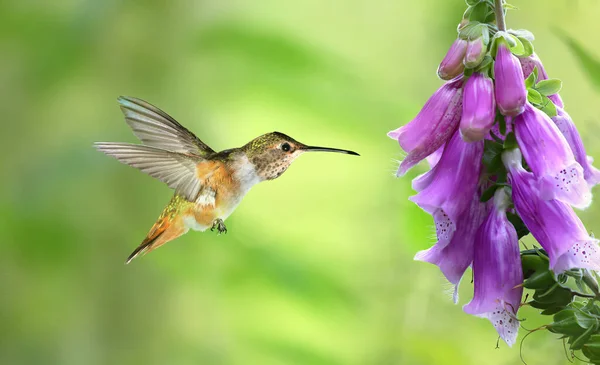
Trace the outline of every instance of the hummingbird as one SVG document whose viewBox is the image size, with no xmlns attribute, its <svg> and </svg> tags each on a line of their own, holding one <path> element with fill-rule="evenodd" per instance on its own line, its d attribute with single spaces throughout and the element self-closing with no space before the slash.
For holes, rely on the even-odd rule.
<svg viewBox="0 0 600 365">
<path fill-rule="evenodd" d="M 127 123 L 142 144 L 111 142 L 97 142 L 93 145 L 100 151 L 165 183 L 176 192 L 142 242 L 127 258 L 126 264 L 141 254 L 145 254 L 186 233 L 191 229 L 196 231 L 217 230 L 218 234 L 228 232 L 224 222 L 233 212 L 250 189 L 259 182 L 275 179 L 282 175 L 296 158 L 306 152 L 320 151 L 359 155 L 355 151 L 306 145 L 280 132 L 265 133 L 240 147 L 216 152 L 191 132 L 162 110 L 140 99 L 120 96 L 118 101 Z"/>
</svg>

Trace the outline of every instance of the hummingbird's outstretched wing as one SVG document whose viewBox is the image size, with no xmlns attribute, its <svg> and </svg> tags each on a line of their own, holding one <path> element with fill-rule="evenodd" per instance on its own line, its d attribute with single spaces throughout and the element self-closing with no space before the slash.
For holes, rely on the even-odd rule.
<svg viewBox="0 0 600 365">
<path fill-rule="evenodd" d="M 191 132 L 166 113 L 158 108 L 140 99 L 122 96 L 117 99 L 121 109 L 125 116 L 126 121 L 133 131 L 133 132 L 145 145 L 174 152 L 204 156 L 215 152 Z"/>
<path fill-rule="evenodd" d="M 201 188 L 205 180 L 211 172 L 209 169 L 203 169 L 204 176 L 198 173 L 198 166 L 202 166 L 202 162 L 207 162 L 203 157 L 167 151 L 157 148 L 148 146 L 125 143 L 107 142 L 98 142 L 93 145 L 100 151 L 108 155 L 116 158 L 123 163 L 139 169 L 143 172 L 162 181 L 172 188 L 176 190 L 176 192 L 192 202 L 197 199 Z"/>
</svg>

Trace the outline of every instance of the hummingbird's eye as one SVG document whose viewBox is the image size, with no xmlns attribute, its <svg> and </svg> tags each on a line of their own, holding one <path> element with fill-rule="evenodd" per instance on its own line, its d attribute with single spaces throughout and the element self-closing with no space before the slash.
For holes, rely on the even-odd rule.
<svg viewBox="0 0 600 365">
<path fill-rule="evenodd" d="M 281 145 L 281 149 L 285 152 L 286 152 L 290 151 L 291 147 L 289 143 L 284 143 Z"/>
</svg>

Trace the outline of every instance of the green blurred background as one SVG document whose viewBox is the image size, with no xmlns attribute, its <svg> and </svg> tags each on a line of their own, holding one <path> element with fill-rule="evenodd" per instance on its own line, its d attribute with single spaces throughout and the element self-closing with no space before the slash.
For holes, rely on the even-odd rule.
<svg viewBox="0 0 600 365">
<path fill-rule="evenodd" d="M 465 8 L 463 0 L 439 1 L 362 0 L 330 1 L 233 0 L 171 1 L 62 0 L 53 2 L 10 0 L 0 2 L 0 87 L 2 188 L 0 194 L 0 364 L 17 364 L 519 364 L 519 348 L 496 348 L 496 333 L 487 321 L 466 315 L 450 299 L 451 289 L 434 266 L 412 261 L 414 253 L 433 244 L 431 218 L 408 202 L 410 179 L 425 170 L 421 165 L 401 180 L 392 177 L 402 152 L 385 133 L 409 121 L 440 83 L 434 71 L 455 36 L 455 28 Z M 216 150 L 239 146 L 262 133 L 278 130 L 306 143 L 352 149 L 362 153 L 360 158 L 331 154 L 312 154 L 301 157 L 281 179 L 256 186 L 227 222 L 228 235 L 193 232 L 125 267 L 122 262 L 147 232 L 172 194 L 166 186 L 93 150 L 92 141 L 135 141 L 115 101 L 118 95 L 137 96 L 157 105 L 189 128 Z M 564 80 L 563 97 L 593 155 L 599 157 L 597 94 L 579 58 L 557 34 L 560 28 L 597 57 L 600 3 L 590 0 L 567 1 L 513 0 L 521 10 L 508 14 L 509 28 L 527 28 L 537 35 L 535 46 L 550 75 Z M 528 364 L 567 364 L 561 341 L 545 331 L 528 337 L 522 352 Z M 600 231 L 600 203 L 580 214 L 590 231 Z M 520 311 L 528 329 L 540 325 L 531 309 Z M 461 291 L 461 305 L 469 301 L 472 288 L 467 277 Z"/>
</svg>

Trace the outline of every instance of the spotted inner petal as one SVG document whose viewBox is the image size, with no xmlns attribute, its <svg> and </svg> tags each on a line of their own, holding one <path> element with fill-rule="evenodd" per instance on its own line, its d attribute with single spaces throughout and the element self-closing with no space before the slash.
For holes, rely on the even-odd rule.
<svg viewBox="0 0 600 365">
<path fill-rule="evenodd" d="M 438 242 L 443 247 L 449 243 L 452 238 L 454 233 L 456 229 L 456 225 L 443 209 L 439 208 L 433 214 Z"/>
<path fill-rule="evenodd" d="M 590 205 L 592 196 L 590 191 L 589 186 L 584 177 L 583 168 L 577 163 L 573 164 L 560 170 L 552 176 L 543 176 L 540 183 L 541 197 L 545 200 L 556 199 L 582 209 Z"/>
<path fill-rule="evenodd" d="M 513 311 L 507 303 L 501 302 L 493 311 L 481 314 L 480 316 L 488 319 L 493 325 L 502 339 L 506 342 L 508 346 L 512 346 L 516 341 L 519 325 L 519 321 L 514 315 Z"/>
<path fill-rule="evenodd" d="M 600 248 L 598 245 L 598 241 L 594 239 L 577 241 L 573 246 L 557 259 L 557 261 L 553 268 L 555 273 L 559 273 L 574 268 L 585 268 L 600 271 Z"/>
</svg>

